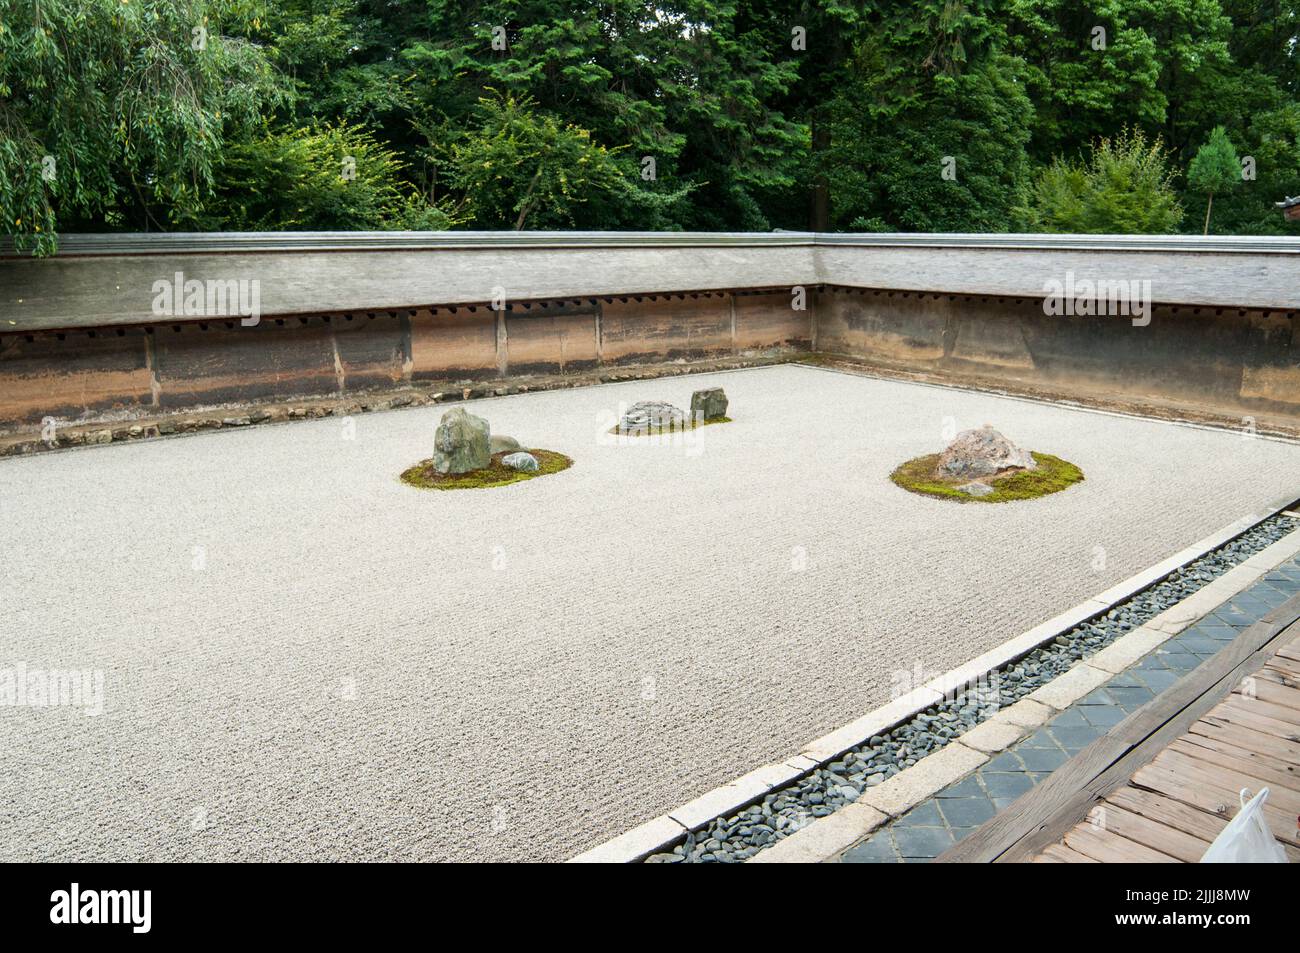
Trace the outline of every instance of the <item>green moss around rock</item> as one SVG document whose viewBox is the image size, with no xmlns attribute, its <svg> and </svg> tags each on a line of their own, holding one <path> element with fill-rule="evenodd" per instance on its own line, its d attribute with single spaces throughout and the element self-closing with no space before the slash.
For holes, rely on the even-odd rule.
<svg viewBox="0 0 1300 953">
<path fill-rule="evenodd" d="M 891 475 L 891 480 L 903 489 L 922 495 L 961 502 L 998 503 L 1037 498 L 1063 490 L 1085 478 L 1080 468 L 1055 456 L 1034 452 L 1033 456 L 1038 465 L 1037 470 L 1016 472 L 1005 476 L 981 480 L 993 488 L 994 492 L 981 497 L 974 496 L 961 491 L 957 488 L 972 481 L 968 479 L 947 480 L 936 476 L 939 453 L 916 458 L 901 465 Z"/>
<path fill-rule="evenodd" d="M 546 450 L 531 449 L 526 451 L 538 459 L 539 467 L 537 471 L 518 471 L 503 465 L 501 460 L 514 450 L 502 451 L 492 455 L 488 467 L 482 469 L 460 474 L 441 474 L 434 469 L 432 459 L 425 460 L 403 472 L 400 478 L 405 484 L 422 489 L 451 490 L 499 487 L 557 473 L 567 469 L 573 465 L 573 460 L 564 454 Z"/>
<path fill-rule="evenodd" d="M 678 427 L 669 427 L 653 428 L 642 430 L 621 430 L 617 425 L 607 432 L 613 435 L 633 437 L 646 436 L 665 436 L 675 434 L 684 433 L 710 425 L 733 422 L 731 417 L 725 416 L 706 419 L 699 423 L 689 420 L 689 425 Z"/>
</svg>

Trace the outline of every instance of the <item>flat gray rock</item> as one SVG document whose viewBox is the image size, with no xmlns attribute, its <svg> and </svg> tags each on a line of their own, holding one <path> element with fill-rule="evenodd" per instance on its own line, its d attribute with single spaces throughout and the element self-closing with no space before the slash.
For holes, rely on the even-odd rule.
<svg viewBox="0 0 1300 953">
<path fill-rule="evenodd" d="M 540 468 L 539 462 L 532 454 L 525 452 L 517 452 L 506 455 L 502 460 L 503 465 L 514 470 L 528 472 L 537 472 Z"/>
<path fill-rule="evenodd" d="M 976 478 L 990 476 L 1006 470 L 1015 469 L 1034 470 L 1037 465 L 1030 452 L 1020 448 L 990 426 L 986 425 L 982 428 L 961 432 L 941 454 L 939 459 L 938 470 L 941 475 L 953 478 Z"/>
<path fill-rule="evenodd" d="M 490 453 L 495 454 L 505 452 L 517 451 L 521 449 L 521 445 L 515 438 L 502 434 L 503 435 L 491 434 L 489 444 Z"/>
<path fill-rule="evenodd" d="M 655 432 L 663 430 L 676 430 L 685 428 L 686 415 L 681 409 L 669 403 L 660 401 L 642 401 L 634 404 L 627 410 L 619 421 L 618 428 L 620 432 L 632 433 Z"/>
<path fill-rule="evenodd" d="M 457 474 L 485 468 L 490 464 L 490 427 L 485 419 L 468 413 L 462 408 L 457 407 L 445 412 L 435 433 L 434 466 L 438 473 Z"/>
<path fill-rule="evenodd" d="M 981 497 L 988 495 L 994 492 L 994 488 L 985 483 L 977 481 L 974 481 L 958 487 L 959 491 L 972 496 Z"/>
</svg>

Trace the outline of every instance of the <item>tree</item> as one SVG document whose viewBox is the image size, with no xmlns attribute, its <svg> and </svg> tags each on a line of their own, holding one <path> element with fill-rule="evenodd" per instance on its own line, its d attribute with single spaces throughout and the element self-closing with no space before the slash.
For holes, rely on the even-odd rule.
<svg viewBox="0 0 1300 953">
<path fill-rule="evenodd" d="M 806 127 L 782 113 L 778 100 L 797 81 L 797 64 L 787 58 L 789 27 L 775 34 L 755 26 L 735 4 L 713 0 L 608 0 L 598 3 L 563 0 L 427 0 L 427 20 L 406 38 L 399 56 L 413 74 L 411 85 L 422 127 L 469 129 L 478 122 L 479 99 L 486 88 L 532 101 L 532 112 L 588 131 L 592 141 L 607 147 L 627 186 L 592 196 L 581 214 L 594 227 L 646 227 L 645 211 L 667 217 L 660 228 L 769 228 L 760 200 L 801 186 L 806 154 Z M 655 178 L 642 178 L 643 160 L 654 159 Z M 693 201 L 679 201 L 686 188 Z"/>
<path fill-rule="evenodd" d="M 1034 231 L 1117 234 L 1168 234 L 1181 222 L 1182 210 L 1175 193 L 1164 147 L 1159 139 L 1150 143 L 1140 131 L 1126 130 L 1118 138 L 1093 141 L 1085 160 L 1073 161 L 1058 157 L 1035 178 L 1028 207 L 1018 212 L 1023 226 Z"/>
<path fill-rule="evenodd" d="M 521 230 L 530 218 L 541 227 L 573 227 L 576 207 L 617 187 L 623 177 L 609 150 L 593 142 L 588 131 L 536 113 L 534 101 L 497 93 L 480 101 L 480 125 L 449 147 L 453 186 L 467 196 L 474 220 L 483 227 Z"/>
<path fill-rule="evenodd" d="M 1293 195 L 1300 191 L 1300 103 L 1285 103 L 1277 107 L 1251 114 L 1248 125 L 1231 135 L 1241 155 L 1252 160 L 1254 176 L 1225 192 L 1216 193 L 1213 212 L 1216 231 L 1222 234 L 1291 235 L 1300 234 L 1300 222 L 1287 221 L 1272 204 L 1283 195 Z"/>
<path fill-rule="evenodd" d="M 1205 144 L 1200 147 L 1193 159 L 1188 171 L 1188 185 L 1192 190 L 1207 195 L 1207 206 L 1203 234 L 1207 235 L 1215 192 L 1226 192 L 1241 182 L 1241 165 L 1235 149 L 1222 126 L 1216 126 Z"/>
<path fill-rule="evenodd" d="M 1271 202 L 1300 188 L 1300 67 L 1295 0 L 766 0 L 238 0 L 0 0 L 0 233 L 43 253 L 55 247 L 55 229 L 495 227 L 739 230 L 815 227 L 993 232 L 1014 220 L 1085 230 L 1167 230 L 1183 203 L 1204 199 L 1219 232 L 1295 235 Z M 1172 205 L 1163 163 L 1118 148 L 1125 128 L 1167 145 L 1170 165 L 1187 170 L 1218 126 L 1258 176 L 1246 187 L 1204 189 L 1200 173 L 1179 179 Z M 353 181 L 337 177 L 340 148 L 369 156 Z M 1066 162 L 1077 146 L 1109 137 L 1113 154 Z"/>
<path fill-rule="evenodd" d="M 232 131 L 256 121 L 263 110 L 284 99 L 287 92 L 262 48 L 247 38 L 258 22 L 256 12 L 240 0 L 155 0 L 146 4 L 121 0 L 43 0 L 39 3 L 0 0 L 0 210 L 4 232 L 13 235 L 19 247 L 47 254 L 54 249 L 56 230 L 65 223 L 81 221 L 146 229 L 166 227 L 178 215 L 198 208 L 207 196 L 225 139 Z"/>
<path fill-rule="evenodd" d="M 835 227 L 929 231 L 994 231 L 1004 228 L 1032 173 L 1026 153 L 1034 111 L 1024 89 L 1024 64 L 1000 51 L 1005 38 L 991 18 L 989 4 L 975 3 L 958 7 L 935 0 L 916 7 L 893 9 L 857 42 L 846 75 L 831 105 L 831 143 L 826 152 Z"/>
<path fill-rule="evenodd" d="M 1228 45 L 1235 24 L 1224 13 L 1221 0 L 1013 0 L 998 17 L 1005 18 L 1011 39 L 1008 51 L 1023 59 L 1030 71 L 1026 87 L 1034 103 L 1033 157 L 1045 162 L 1073 145 L 1108 136 L 1125 127 L 1137 128 L 1151 137 L 1159 136 L 1178 154 L 1203 131 L 1204 116 L 1222 104 L 1218 93 L 1234 71 Z"/>
<path fill-rule="evenodd" d="M 378 142 L 365 127 L 337 123 L 271 131 L 230 144 L 214 176 L 214 195 L 194 217 L 194 225 L 201 229 L 252 231 L 307 230 L 360 230 L 396 228 L 444 229 L 463 219 L 452 209 L 430 205 L 403 179 L 404 165 L 395 152 Z"/>
</svg>

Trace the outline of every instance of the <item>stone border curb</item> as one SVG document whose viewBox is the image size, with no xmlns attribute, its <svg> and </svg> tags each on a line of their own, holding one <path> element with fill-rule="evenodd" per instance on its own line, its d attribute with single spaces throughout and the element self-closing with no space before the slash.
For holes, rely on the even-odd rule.
<svg viewBox="0 0 1300 953">
<path fill-rule="evenodd" d="M 832 761 L 851 748 L 941 701 L 944 693 L 933 682 L 901 696 L 888 704 L 871 712 L 812 742 L 801 751 L 801 755 L 819 765 Z"/>
<path fill-rule="evenodd" d="M 686 833 L 686 828 L 666 816 L 660 816 L 579 855 L 570 859 L 567 863 L 630 863 L 641 859 L 670 844 Z"/>
<path fill-rule="evenodd" d="M 818 763 L 802 756 L 797 756 L 785 762 L 774 763 L 754 770 L 735 780 L 712 790 L 669 812 L 570 859 L 568 863 L 634 863 L 672 844 L 690 831 L 703 828 L 719 815 L 733 813 L 760 799 L 774 788 L 781 787 L 816 768 Z"/>
<path fill-rule="evenodd" d="M 964 745 L 959 738 L 874 787 L 867 789 L 855 803 L 863 803 L 893 817 L 897 817 L 965 776 L 989 760 L 988 755 Z"/>
<path fill-rule="evenodd" d="M 854 802 L 828 816 L 808 825 L 751 858 L 750 863 L 813 863 L 834 855 L 849 847 L 887 821 L 889 816 L 860 802 Z"/>
</svg>

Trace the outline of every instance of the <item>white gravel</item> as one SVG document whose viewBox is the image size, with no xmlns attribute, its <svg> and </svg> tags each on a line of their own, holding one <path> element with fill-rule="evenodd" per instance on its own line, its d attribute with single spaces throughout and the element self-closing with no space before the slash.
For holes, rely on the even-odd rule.
<svg viewBox="0 0 1300 953">
<path fill-rule="evenodd" d="M 575 457 L 571 471 L 502 489 L 448 493 L 412 490 L 396 481 L 401 469 L 428 455 L 441 406 L 357 417 L 352 442 L 336 418 L 0 460 L 0 526 L 4 527 L 0 668 L 102 670 L 106 712 L 93 718 L 74 708 L 0 707 L 0 860 L 451 859 L 564 859 L 800 746 L 887 701 L 911 672 L 931 677 L 972 657 L 1299 487 L 1300 446 L 953 390 L 788 366 L 493 399 L 468 405 L 501 432 Z M 1042 500 L 998 506 L 935 501 L 904 493 L 886 479 L 900 461 L 942 448 L 945 424 L 965 429 L 989 422 L 1026 447 L 1061 455 L 1085 468 L 1087 482 Z M 724 385 L 735 423 L 700 430 L 695 446 L 618 445 L 603 435 L 622 403 L 661 397 L 686 407 L 692 388 Z"/>
</svg>

